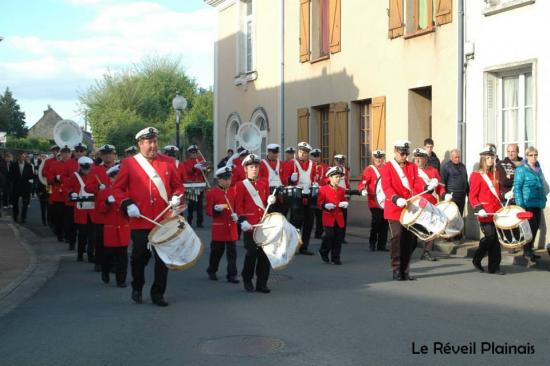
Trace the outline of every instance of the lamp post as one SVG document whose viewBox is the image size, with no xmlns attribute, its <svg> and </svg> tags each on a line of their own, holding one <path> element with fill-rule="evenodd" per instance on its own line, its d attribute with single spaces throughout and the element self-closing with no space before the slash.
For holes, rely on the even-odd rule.
<svg viewBox="0 0 550 366">
<path fill-rule="evenodd" d="M 179 130 L 181 113 L 187 106 L 187 101 L 183 96 L 179 95 L 179 91 L 177 91 L 175 96 L 172 101 L 172 105 L 176 112 L 176 145 L 179 150 L 180 148 L 180 134 Z"/>
</svg>

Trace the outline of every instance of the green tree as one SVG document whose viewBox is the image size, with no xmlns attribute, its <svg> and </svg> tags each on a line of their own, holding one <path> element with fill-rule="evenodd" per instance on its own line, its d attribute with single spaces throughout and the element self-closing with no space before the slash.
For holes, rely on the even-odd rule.
<svg viewBox="0 0 550 366">
<path fill-rule="evenodd" d="M 20 107 L 9 88 L 6 88 L 4 94 L 0 96 L 0 131 L 5 132 L 9 135 L 12 135 L 18 137 L 23 137 L 27 135 L 28 131 L 27 127 L 25 127 L 25 113 L 21 111 Z"/>
<path fill-rule="evenodd" d="M 13 135 L 7 137 L 6 147 L 10 149 L 23 150 L 30 152 L 39 153 L 39 152 L 43 153 L 48 152 L 49 148 L 53 143 L 53 141 L 42 138 L 34 137 L 24 137 L 20 138 Z"/>
</svg>

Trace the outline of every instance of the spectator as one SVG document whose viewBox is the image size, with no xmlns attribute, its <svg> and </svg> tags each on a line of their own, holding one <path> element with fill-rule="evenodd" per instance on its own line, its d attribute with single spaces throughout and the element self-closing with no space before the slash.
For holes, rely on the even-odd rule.
<svg viewBox="0 0 550 366">
<path fill-rule="evenodd" d="M 8 179 L 12 187 L 11 196 L 13 208 L 13 220 L 17 222 L 19 215 L 19 198 L 22 198 L 21 222 L 25 224 L 27 210 L 30 200 L 30 196 L 34 174 L 32 166 L 26 160 L 27 157 L 25 152 L 20 152 L 15 162 L 11 163 L 8 175 Z"/>
<path fill-rule="evenodd" d="M 428 154 L 428 158 L 427 165 L 433 167 L 437 169 L 437 171 L 440 171 L 440 161 L 436 154 L 433 151 L 434 143 L 433 139 L 427 137 L 424 141 L 424 149 Z"/>
<path fill-rule="evenodd" d="M 8 166 L 4 158 L 5 157 L 0 157 L 0 216 L 1 218 L 2 210 L 2 206 L 4 193 L 6 189 L 8 182 Z"/>
<path fill-rule="evenodd" d="M 468 174 L 465 166 L 461 161 L 461 152 L 457 148 L 450 151 L 450 160 L 444 163 L 441 169 L 441 174 L 442 180 L 445 185 L 445 191 L 448 193 L 452 193 L 452 200 L 458 207 L 462 216 L 465 205 L 465 199 L 469 192 Z"/>
<path fill-rule="evenodd" d="M 548 185 L 546 182 L 538 160 L 538 150 L 533 147 L 528 147 L 525 152 L 526 158 L 521 165 L 516 168 L 514 176 L 513 190 L 516 204 L 533 214 L 532 218 L 528 220 L 533 237 L 531 241 L 523 246 L 524 256 L 532 262 L 541 257 L 533 253 L 533 245 L 541 220 L 541 211 L 546 205 L 546 196 L 548 193 Z"/>
<path fill-rule="evenodd" d="M 4 208 L 8 208 L 11 202 L 10 197 L 11 188 L 9 180 L 8 180 L 5 185 L 3 191 L 2 200 L 2 204 Z M 4 157 L 3 159 L 5 163 L 8 170 L 9 172 L 9 168 L 13 160 L 13 156 L 10 152 L 6 152 L 4 153 Z"/>
<path fill-rule="evenodd" d="M 514 181 L 514 176 L 515 170 L 518 166 L 522 165 L 522 158 L 518 156 L 519 154 L 519 149 L 518 145 L 514 143 L 507 146 L 506 151 L 507 157 L 497 163 L 498 178 L 500 187 L 501 196 L 501 200 L 504 200 L 504 195 L 513 189 Z M 510 203 L 512 204 L 515 202 L 511 199 Z"/>
</svg>

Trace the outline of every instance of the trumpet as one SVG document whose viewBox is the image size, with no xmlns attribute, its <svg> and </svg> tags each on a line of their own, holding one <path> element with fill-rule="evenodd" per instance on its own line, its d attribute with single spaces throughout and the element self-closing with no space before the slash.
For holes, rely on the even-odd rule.
<svg viewBox="0 0 550 366">
<path fill-rule="evenodd" d="M 208 188 L 210 188 L 210 185 L 208 179 L 206 175 L 213 171 L 213 166 L 211 163 L 207 162 L 204 156 L 200 150 L 198 150 L 198 153 L 202 161 L 198 163 L 200 164 L 205 168 L 200 172 L 202 173 L 206 183 L 207 183 Z"/>
</svg>

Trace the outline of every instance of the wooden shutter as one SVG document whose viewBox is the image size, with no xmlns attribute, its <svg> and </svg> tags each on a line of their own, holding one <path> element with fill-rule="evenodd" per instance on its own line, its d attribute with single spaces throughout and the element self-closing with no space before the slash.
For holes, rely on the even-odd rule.
<svg viewBox="0 0 550 366">
<path fill-rule="evenodd" d="M 310 47 L 309 43 L 310 39 L 310 0 L 300 0 L 300 37 L 299 41 L 300 47 L 300 62 L 304 62 L 309 61 L 310 57 Z"/>
<path fill-rule="evenodd" d="M 404 34 L 403 13 L 403 0 L 389 0 L 389 28 L 388 37 L 391 39 L 399 37 Z"/>
<path fill-rule="evenodd" d="M 436 0 L 435 15 L 437 25 L 447 24 L 452 22 L 452 0 Z"/>
<path fill-rule="evenodd" d="M 329 0 L 329 26 L 330 34 L 329 32 L 330 46 L 330 53 L 336 53 L 341 51 L 341 0 Z"/>
<path fill-rule="evenodd" d="M 371 129 L 371 150 L 385 150 L 385 135 L 386 123 L 385 108 L 386 110 L 385 101 L 385 96 L 373 98 L 371 106 L 372 110 Z"/>
<path fill-rule="evenodd" d="M 329 161 L 332 161 L 332 159 L 335 154 L 343 154 L 347 155 L 348 147 L 348 105 L 344 102 L 330 104 L 329 109 Z"/>
<path fill-rule="evenodd" d="M 309 109 L 307 108 L 299 108 L 298 111 L 298 132 L 297 136 L 298 142 L 305 141 L 307 142 L 309 139 Z"/>
</svg>

